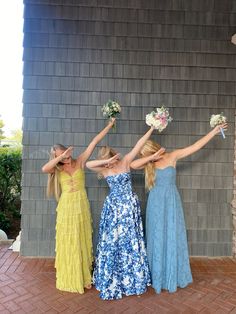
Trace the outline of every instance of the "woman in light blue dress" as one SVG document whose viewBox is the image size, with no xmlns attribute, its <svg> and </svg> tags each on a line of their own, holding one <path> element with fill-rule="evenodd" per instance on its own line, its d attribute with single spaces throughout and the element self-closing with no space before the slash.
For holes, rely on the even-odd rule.
<svg viewBox="0 0 236 314">
<path fill-rule="evenodd" d="M 140 206 L 137 195 L 133 192 L 132 188 L 130 172 L 130 164 L 152 133 L 153 128 L 149 128 L 151 129 L 140 139 L 132 150 L 121 159 L 117 153 L 111 148 L 107 146 L 100 149 L 99 154 L 99 159 L 87 162 L 87 167 L 97 172 L 106 179 L 110 189 L 110 194 L 106 197 L 102 211 L 99 230 L 99 238 L 97 247 L 93 279 L 96 289 L 100 291 L 100 297 L 105 300 L 120 299 L 124 295 L 139 295 L 145 292 L 150 282 L 150 276 L 144 240 Z"/>
<path fill-rule="evenodd" d="M 168 153 L 156 143 L 150 140 L 147 141 L 140 153 L 143 157 L 132 162 L 131 167 L 135 169 L 145 169 L 145 183 L 146 187 L 149 191 L 146 213 L 146 229 L 147 251 L 148 260 L 151 273 L 152 285 L 156 292 L 160 293 L 162 289 L 168 290 L 170 292 L 175 292 L 178 287 L 183 288 L 192 282 L 192 278 L 189 259 L 185 224 L 181 199 L 176 186 L 176 165 L 177 161 L 198 151 L 211 140 L 214 136 L 220 132 L 220 127 L 226 130 L 227 124 L 216 127 L 206 135 L 192 145 L 191 146 Z M 162 157 L 160 160 L 160 153 L 162 150 Z"/>
</svg>

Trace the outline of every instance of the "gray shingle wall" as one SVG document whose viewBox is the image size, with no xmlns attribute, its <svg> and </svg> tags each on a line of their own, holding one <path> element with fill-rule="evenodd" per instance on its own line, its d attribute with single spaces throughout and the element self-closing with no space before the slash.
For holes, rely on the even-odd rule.
<svg viewBox="0 0 236 314">
<path fill-rule="evenodd" d="M 229 120 L 229 128 L 225 141 L 219 136 L 199 152 L 179 163 L 178 170 L 178 184 L 183 200 L 190 252 L 193 255 L 231 255 L 232 222 L 230 203 L 233 197 L 234 120 L 236 80 L 235 76 L 236 60 L 236 47 L 230 43 L 230 38 L 235 31 L 236 21 L 236 2 L 232 0 L 186 0 L 182 1 L 158 0 L 118 0 L 114 1 L 104 0 L 25 0 L 24 49 L 24 137 L 22 195 L 22 241 L 21 254 L 32 256 L 54 256 L 55 201 L 45 200 L 46 175 L 41 173 L 41 166 L 46 162 L 51 145 L 56 142 L 75 146 L 75 155 L 81 151 L 105 124 L 100 111 L 101 105 L 109 99 L 117 99 L 122 105 L 123 112 L 117 124 L 117 131 L 108 135 L 102 144 L 109 143 L 126 153 L 146 129 L 143 117 L 156 105 L 163 104 L 169 108 L 174 120 L 164 133 L 152 136 L 168 149 L 173 149 L 191 144 L 209 130 L 209 118 L 211 114 L 223 111 Z M 105 182 L 98 181 L 93 173 L 87 171 L 87 189 L 92 211 L 94 228 L 94 241 L 96 244 L 98 225 L 102 203 L 107 191 Z M 139 172 L 133 172 L 134 187 L 142 202 L 144 217 L 146 196 L 144 190 L 143 175 Z"/>
</svg>

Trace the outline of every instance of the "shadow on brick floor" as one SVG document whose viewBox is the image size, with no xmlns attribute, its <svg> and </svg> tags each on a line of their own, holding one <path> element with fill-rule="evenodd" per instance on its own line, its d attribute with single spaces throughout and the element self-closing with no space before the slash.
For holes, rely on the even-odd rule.
<svg viewBox="0 0 236 314">
<path fill-rule="evenodd" d="M 18 313 L 16 314 L 30 313 L 34 314 L 39 313 L 77 313 L 81 314 L 94 313 L 100 314 L 105 313 L 110 313 L 115 314 L 122 313 L 129 314 L 137 313 L 141 314 L 156 313 L 160 314 L 165 313 L 184 313 L 188 314 L 195 313 L 200 313 L 204 314 L 211 313 L 236 313 L 236 260 L 229 258 L 201 258 L 197 257 L 191 258 L 191 266 L 193 274 L 194 282 L 185 289 L 179 289 L 176 293 L 170 294 L 166 292 L 157 295 L 151 287 L 147 292 L 141 296 L 133 296 L 125 297 L 121 300 L 113 301 L 103 301 L 99 299 L 98 293 L 94 288 L 81 295 L 74 293 L 69 293 L 58 291 L 55 287 L 55 278 L 54 259 L 24 258 L 13 252 L 3 245 L 0 249 L 0 313 Z"/>
</svg>

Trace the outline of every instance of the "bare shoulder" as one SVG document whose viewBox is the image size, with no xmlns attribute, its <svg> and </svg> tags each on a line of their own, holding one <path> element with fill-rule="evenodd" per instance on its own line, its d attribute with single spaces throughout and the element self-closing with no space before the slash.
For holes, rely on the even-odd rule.
<svg viewBox="0 0 236 314">
<path fill-rule="evenodd" d="M 162 159 L 160 159 L 161 162 L 161 160 L 165 161 L 169 161 L 173 159 L 175 155 L 175 151 L 170 151 L 172 152 L 166 152 L 164 155 Z"/>
<path fill-rule="evenodd" d="M 176 149 L 168 153 L 170 159 L 174 159 L 172 160 L 176 159 L 176 157 L 182 149 Z"/>
<path fill-rule="evenodd" d="M 84 158 L 83 157 L 83 153 L 80 154 L 80 156 L 79 154 L 75 160 L 76 164 L 76 167 L 81 168 L 83 168 L 85 164 Z"/>
<path fill-rule="evenodd" d="M 161 159 L 156 161 L 155 163 L 155 167 L 158 168 L 165 168 L 167 166 L 175 166 L 176 161 L 175 157 L 175 153 L 174 152 L 176 151 L 165 153 L 164 157 Z"/>
<path fill-rule="evenodd" d="M 119 169 L 122 173 L 124 170 L 124 172 L 128 170 L 130 166 L 130 164 L 131 162 L 129 158 L 129 154 L 126 154 L 120 161 L 120 162 L 118 166 L 118 171 Z"/>
</svg>

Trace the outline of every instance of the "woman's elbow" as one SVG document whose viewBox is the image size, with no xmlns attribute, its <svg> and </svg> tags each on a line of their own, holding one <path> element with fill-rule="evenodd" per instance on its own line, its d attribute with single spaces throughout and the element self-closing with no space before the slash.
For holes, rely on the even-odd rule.
<svg viewBox="0 0 236 314">
<path fill-rule="evenodd" d="M 44 165 L 41 169 L 42 172 L 45 173 L 50 173 L 54 171 L 51 171 L 45 166 Z"/>
<path fill-rule="evenodd" d="M 90 162 L 86 162 L 85 164 L 86 168 L 91 169 L 90 164 Z"/>
<path fill-rule="evenodd" d="M 43 173 L 47 173 L 47 172 L 44 166 L 41 168 L 41 170 Z"/>
<path fill-rule="evenodd" d="M 130 168 L 135 169 L 137 169 L 136 165 L 134 164 L 136 163 L 131 162 L 130 167 Z"/>
</svg>

